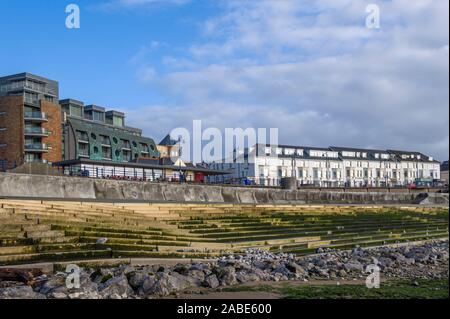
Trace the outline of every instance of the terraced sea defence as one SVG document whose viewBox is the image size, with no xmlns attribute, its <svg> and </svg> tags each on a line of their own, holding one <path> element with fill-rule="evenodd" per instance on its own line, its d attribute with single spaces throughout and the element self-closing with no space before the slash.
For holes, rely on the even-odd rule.
<svg viewBox="0 0 450 319">
<path fill-rule="evenodd" d="M 95 259 L 168 258 L 213 258 L 223 255 L 238 254 L 249 248 L 257 248 L 275 253 L 291 253 L 302 256 L 328 249 L 351 249 L 357 247 L 368 247 L 441 238 L 448 238 L 448 207 L 392 206 L 361 205 L 357 206 L 287 205 L 227 204 L 119 203 L 25 200 L 0 200 L 0 265 L 8 265 L 39 262 L 91 260 Z"/>
</svg>

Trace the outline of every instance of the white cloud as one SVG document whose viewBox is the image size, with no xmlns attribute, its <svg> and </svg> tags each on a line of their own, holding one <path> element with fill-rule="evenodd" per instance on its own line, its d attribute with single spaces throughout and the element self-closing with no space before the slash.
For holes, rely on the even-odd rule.
<svg viewBox="0 0 450 319">
<path fill-rule="evenodd" d="M 278 127 L 282 143 L 321 145 L 333 145 L 410 149 L 422 151 L 443 160 L 448 158 L 449 72 L 448 16 L 449 2 L 445 0 L 404 0 L 380 1 L 381 13 L 381 30 L 365 29 L 365 5 L 374 1 L 352 0 L 323 0 L 311 1 L 271 0 L 249 1 L 230 0 L 223 3 L 223 14 L 205 21 L 202 32 L 203 37 L 186 50 L 184 57 L 166 58 L 171 67 L 168 71 L 158 74 L 142 64 L 142 78 L 176 100 L 176 105 L 142 107 L 137 113 L 130 114 L 130 119 L 144 127 L 147 120 L 157 125 L 145 131 L 152 136 L 160 136 L 177 125 L 190 127 L 192 119 L 202 119 L 206 125 L 220 127 Z"/>
<path fill-rule="evenodd" d="M 102 10 L 109 11 L 124 9 L 130 9 L 139 8 L 157 5 L 182 5 L 191 1 L 189 0 L 111 0 L 102 3 L 96 7 Z"/>
</svg>

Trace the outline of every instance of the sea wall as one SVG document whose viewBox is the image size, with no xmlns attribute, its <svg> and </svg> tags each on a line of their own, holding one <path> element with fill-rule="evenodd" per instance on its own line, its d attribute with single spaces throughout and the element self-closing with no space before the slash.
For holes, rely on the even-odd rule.
<svg viewBox="0 0 450 319">
<path fill-rule="evenodd" d="M 430 196 L 423 193 L 414 193 L 406 191 L 398 191 L 393 192 L 350 190 L 345 191 L 320 189 L 296 190 L 286 190 L 270 188 L 236 187 L 213 185 L 201 185 L 166 183 L 152 183 L 106 180 L 72 177 L 0 173 L 0 197 L 13 197 L 67 199 L 118 200 L 127 200 L 165 202 L 202 202 L 225 203 L 260 204 L 283 204 L 287 203 L 306 204 L 417 204 L 425 200 L 427 204 L 448 204 L 448 194 L 434 194 Z"/>
</svg>

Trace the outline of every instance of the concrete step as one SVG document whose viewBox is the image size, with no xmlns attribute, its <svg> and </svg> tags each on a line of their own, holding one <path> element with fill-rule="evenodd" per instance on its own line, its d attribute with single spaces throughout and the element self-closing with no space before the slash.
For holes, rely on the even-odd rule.
<svg viewBox="0 0 450 319">
<path fill-rule="evenodd" d="M 56 230 L 49 230 L 47 231 L 35 231 L 27 232 L 26 235 L 27 238 L 31 238 L 35 240 L 37 239 L 44 238 L 52 238 L 63 237 L 65 236 L 65 232 L 64 231 Z"/>
<path fill-rule="evenodd" d="M 41 262 L 56 261 L 60 262 L 66 260 L 83 260 L 105 258 L 111 258 L 112 253 L 108 250 L 93 250 L 91 251 L 82 251 L 60 252 L 43 253 L 25 254 L 18 254 L 4 255 L 0 256 L 0 265 L 13 265 L 28 263 L 36 263 Z"/>
</svg>

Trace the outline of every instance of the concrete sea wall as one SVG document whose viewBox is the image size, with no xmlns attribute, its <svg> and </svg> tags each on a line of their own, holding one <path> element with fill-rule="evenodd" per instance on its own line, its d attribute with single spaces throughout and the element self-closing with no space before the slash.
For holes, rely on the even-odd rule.
<svg viewBox="0 0 450 319">
<path fill-rule="evenodd" d="M 290 190 L 259 188 L 237 187 L 165 183 L 151 183 L 105 180 L 71 177 L 35 175 L 0 173 L 0 197 L 56 198 L 67 199 L 122 200 L 132 200 L 162 202 L 202 202 L 256 204 L 281 204 L 285 203 L 306 204 L 417 204 L 423 201 L 429 204 L 448 204 L 448 194 L 436 194 L 432 195 L 406 192 L 373 192 L 325 190 Z"/>
</svg>

